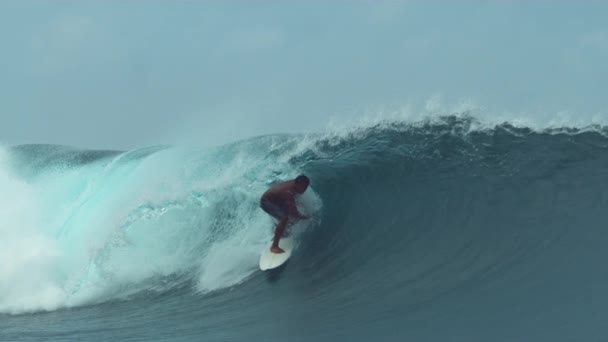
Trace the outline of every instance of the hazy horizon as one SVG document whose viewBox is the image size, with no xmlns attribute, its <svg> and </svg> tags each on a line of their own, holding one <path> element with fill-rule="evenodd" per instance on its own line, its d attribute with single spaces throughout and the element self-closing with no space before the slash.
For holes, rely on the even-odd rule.
<svg viewBox="0 0 608 342">
<path fill-rule="evenodd" d="M 0 142 L 4 144 L 42 143 L 63 144 L 86 148 L 124 149 L 161 144 L 217 144 L 258 134 L 321 131 L 331 122 L 348 122 L 364 114 L 407 107 L 414 111 L 424 108 L 429 99 L 449 106 L 467 103 L 480 107 L 486 118 L 522 118 L 548 125 L 552 123 L 575 125 L 608 122 L 608 106 L 605 99 L 608 49 L 608 2 L 575 2 L 421 2 L 266 2 L 70 1 L 4 1 L 0 3 L 0 36 L 4 45 L 0 59 L 0 116 Z"/>
</svg>

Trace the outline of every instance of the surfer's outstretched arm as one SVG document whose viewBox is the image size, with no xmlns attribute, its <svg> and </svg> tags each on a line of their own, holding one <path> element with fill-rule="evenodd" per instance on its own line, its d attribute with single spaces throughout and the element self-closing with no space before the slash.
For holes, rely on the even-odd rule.
<svg viewBox="0 0 608 342">
<path fill-rule="evenodd" d="M 298 211 L 297 206 L 293 197 L 291 197 L 287 202 L 286 200 L 289 210 L 289 215 L 295 218 L 300 219 L 309 219 L 310 217 L 302 214 Z"/>
<path fill-rule="evenodd" d="M 278 246 L 280 239 L 284 232 L 287 225 L 288 220 L 288 216 L 283 216 L 279 221 L 275 229 L 275 233 L 272 246 L 271 247 L 271 252 L 276 253 L 282 253 L 285 251 Z"/>
</svg>

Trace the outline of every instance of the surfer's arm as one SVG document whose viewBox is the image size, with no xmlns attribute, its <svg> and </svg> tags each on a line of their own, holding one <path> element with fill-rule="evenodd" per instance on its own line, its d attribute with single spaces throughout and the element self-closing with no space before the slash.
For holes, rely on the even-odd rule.
<svg viewBox="0 0 608 342">
<path fill-rule="evenodd" d="M 306 215 L 301 214 L 298 210 L 295 201 L 295 200 L 292 196 L 287 202 L 290 216 L 293 217 L 300 219 L 309 219 L 310 217 Z"/>
</svg>

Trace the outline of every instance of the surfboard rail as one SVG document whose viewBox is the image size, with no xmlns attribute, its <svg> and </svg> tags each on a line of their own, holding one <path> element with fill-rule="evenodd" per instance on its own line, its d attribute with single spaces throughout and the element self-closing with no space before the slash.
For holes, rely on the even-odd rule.
<svg viewBox="0 0 608 342">
<path fill-rule="evenodd" d="M 294 242 L 292 237 L 284 237 L 279 240 L 279 247 L 286 251 L 283 253 L 274 253 L 269 250 L 272 244 L 272 240 L 267 244 L 262 252 L 260 257 L 259 264 L 260 270 L 264 271 L 273 269 L 278 267 L 284 264 L 290 257 L 294 248 Z"/>
</svg>

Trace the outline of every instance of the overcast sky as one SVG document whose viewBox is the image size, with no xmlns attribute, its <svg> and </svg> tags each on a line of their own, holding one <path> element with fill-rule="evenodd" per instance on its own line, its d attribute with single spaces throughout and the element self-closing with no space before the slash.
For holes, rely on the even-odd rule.
<svg viewBox="0 0 608 342">
<path fill-rule="evenodd" d="M 4 1 L 0 2 L 0 142 L 7 144 L 32 143 L 57 143 L 89 148 L 110 148 L 125 149 L 165 143 L 193 144 L 213 144 L 265 133 L 316 131 L 326 128 L 329 120 L 348 121 L 362 113 L 410 104 L 423 104 L 432 97 L 451 104 L 469 100 L 489 113 L 510 112 L 545 118 L 564 114 L 579 123 L 604 122 L 608 108 L 608 1 L 470 1 L 401 2 L 391 1 L 225 1 Z"/>
</svg>

